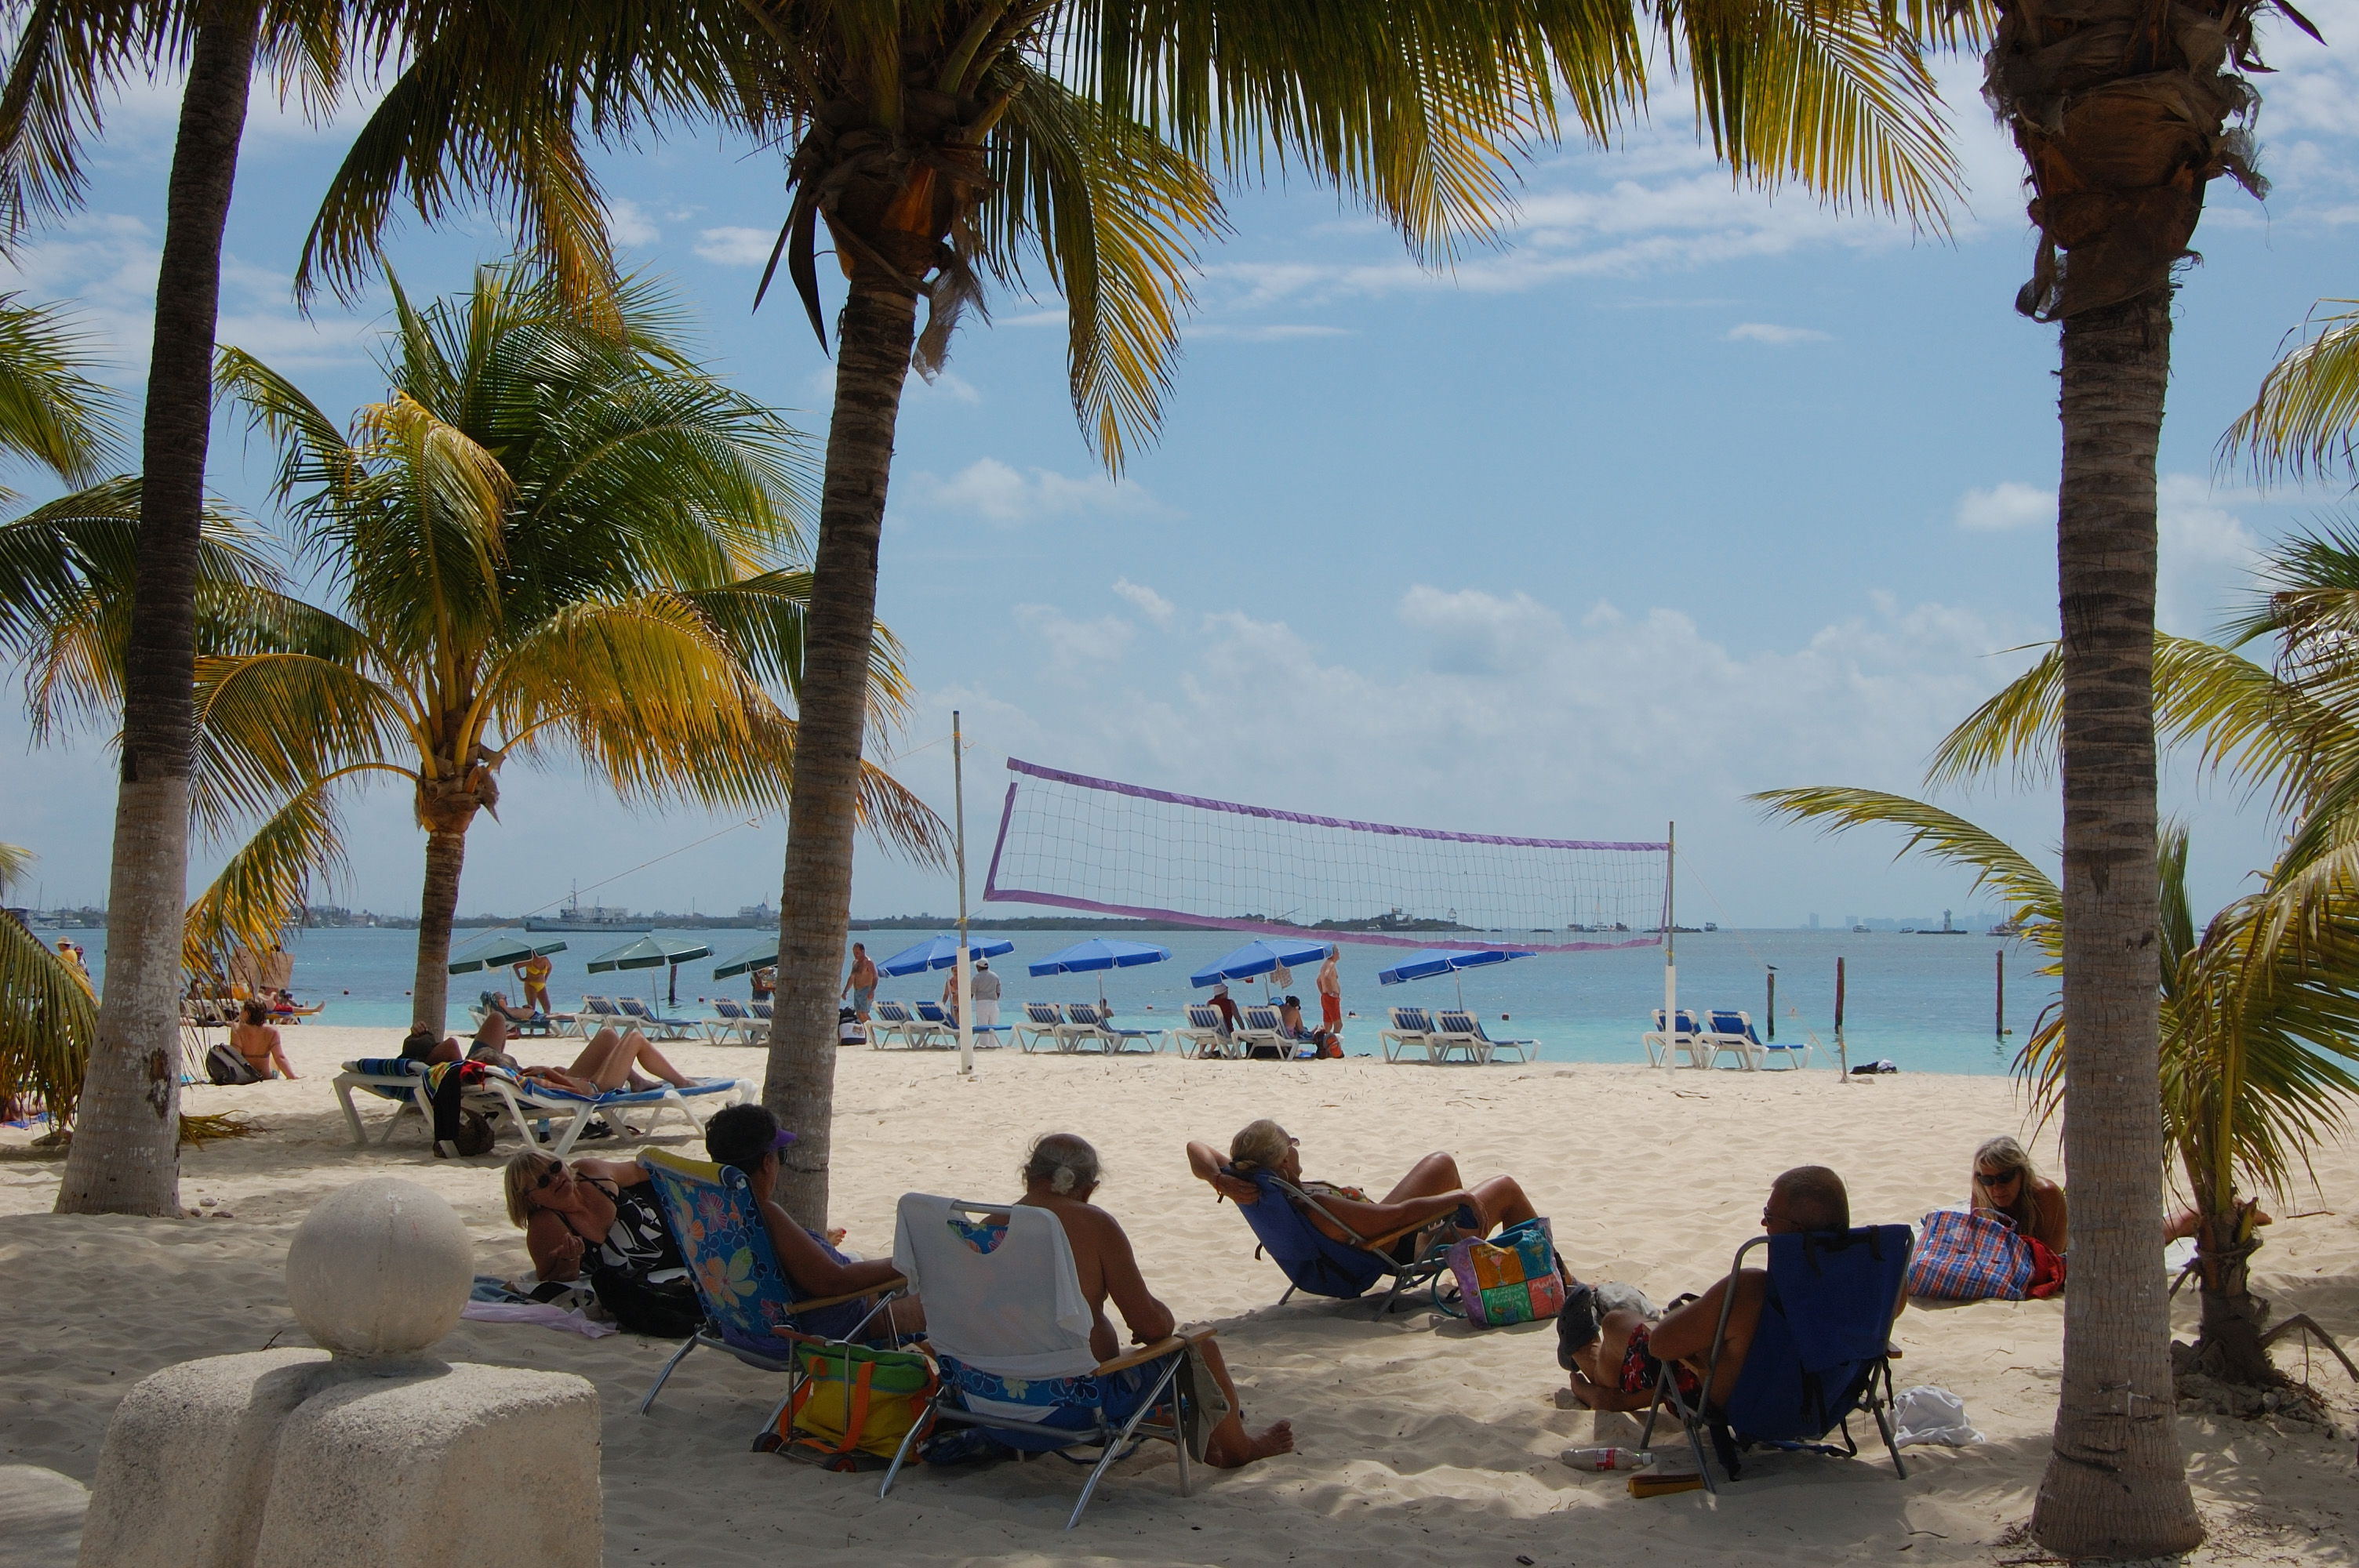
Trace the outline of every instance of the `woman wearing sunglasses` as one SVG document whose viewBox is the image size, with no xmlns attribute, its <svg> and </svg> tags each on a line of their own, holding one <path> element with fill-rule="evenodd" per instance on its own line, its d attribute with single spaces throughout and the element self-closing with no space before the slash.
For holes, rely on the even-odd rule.
<svg viewBox="0 0 2359 1568">
<path fill-rule="evenodd" d="M 676 1240 L 669 1229 L 645 1170 L 634 1162 L 584 1158 L 568 1162 L 529 1149 L 516 1155 L 506 1167 L 506 1195 L 510 1220 L 525 1231 L 527 1246 L 542 1281 L 587 1278 L 602 1305 L 625 1331 L 675 1339 L 693 1332 L 703 1318 Z"/>
<path fill-rule="evenodd" d="M 2065 1191 L 2061 1185 L 2038 1174 L 2028 1155 L 2015 1138 L 1999 1135 L 1985 1141 L 1976 1151 L 1972 1165 L 1970 1205 L 1973 1210 L 2001 1214 L 2012 1221 L 2018 1234 L 2033 1238 L 2061 1257 L 2067 1251 L 2068 1215 Z"/>
</svg>

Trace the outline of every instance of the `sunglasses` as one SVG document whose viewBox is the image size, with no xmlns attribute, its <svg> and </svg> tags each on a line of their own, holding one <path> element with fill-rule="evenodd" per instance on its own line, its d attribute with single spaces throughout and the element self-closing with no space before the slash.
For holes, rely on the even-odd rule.
<svg viewBox="0 0 2359 1568">
<path fill-rule="evenodd" d="M 543 1169 L 534 1184 L 535 1190 L 545 1190 L 554 1184 L 560 1176 L 568 1173 L 567 1168 L 562 1162 L 553 1162 Z"/>
<path fill-rule="evenodd" d="M 1984 1185 L 1993 1187 L 2017 1184 L 2021 1181 L 2023 1173 L 2019 1169 L 1995 1173 L 1977 1171 L 1976 1175 L 1978 1181 Z"/>
</svg>

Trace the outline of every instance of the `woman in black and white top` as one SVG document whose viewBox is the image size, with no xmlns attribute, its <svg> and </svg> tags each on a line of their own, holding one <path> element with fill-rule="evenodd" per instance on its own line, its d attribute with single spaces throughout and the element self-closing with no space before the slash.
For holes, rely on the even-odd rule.
<svg viewBox="0 0 2359 1568">
<path fill-rule="evenodd" d="M 645 1170 L 636 1162 L 585 1158 L 568 1162 L 528 1150 L 510 1160 L 506 1172 L 506 1206 L 512 1221 L 526 1231 L 527 1246 L 541 1281 L 565 1281 L 587 1277 L 602 1306 L 627 1331 L 676 1339 L 693 1332 L 702 1319 L 677 1241 L 669 1230 Z"/>
</svg>

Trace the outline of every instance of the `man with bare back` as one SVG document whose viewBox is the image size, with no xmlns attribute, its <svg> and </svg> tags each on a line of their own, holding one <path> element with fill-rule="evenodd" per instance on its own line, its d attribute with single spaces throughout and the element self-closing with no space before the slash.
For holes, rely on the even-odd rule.
<svg viewBox="0 0 2359 1568">
<path fill-rule="evenodd" d="M 1121 1342 L 1104 1311 L 1109 1297 L 1120 1311 L 1134 1344 L 1152 1344 L 1174 1333 L 1176 1316 L 1147 1287 L 1125 1233 L 1112 1215 L 1089 1202 L 1102 1178 L 1094 1147 L 1075 1134 L 1049 1134 L 1034 1143 L 1023 1173 L 1027 1186 L 1021 1203 L 1050 1211 L 1061 1222 L 1073 1255 L 1081 1287 L 1092 1307 L 1091 1351 L 1102 1364 L 1121 1354 Z M 1218 1467 L 1234 1467 L 1294 1448 L 1290 1423 L 1280 1420 L 1258 1433 L 1247 1433 L 1242 1420 L 1242 1403 L 1216 1344 L 1209 1336 L 1197 1342 L 1197 1352 L 1230 1405 L 1230 1414 L 1211 1433 L 1203 1458 Z"/>
</svg>

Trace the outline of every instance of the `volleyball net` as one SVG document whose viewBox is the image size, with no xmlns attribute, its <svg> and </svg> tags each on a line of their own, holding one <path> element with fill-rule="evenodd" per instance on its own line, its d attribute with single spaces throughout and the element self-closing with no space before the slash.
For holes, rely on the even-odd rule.
<svg viewBox="0 0 2359 1568">
<path fill-rule="evenodd" d="M 1418 828 L 1294 813 L 1100 779 L 1008 758 L 1009 784 L 983 895 L 985 902 L 1017 903 L 1262 934 L 1411 947 L 1480 946 L 1504 936 L 1520 949 L 1565 952 L 1657 945 L 1664 924 L 1669 845 L 1663 842 L 1562 840 Z"/>
</svg>

